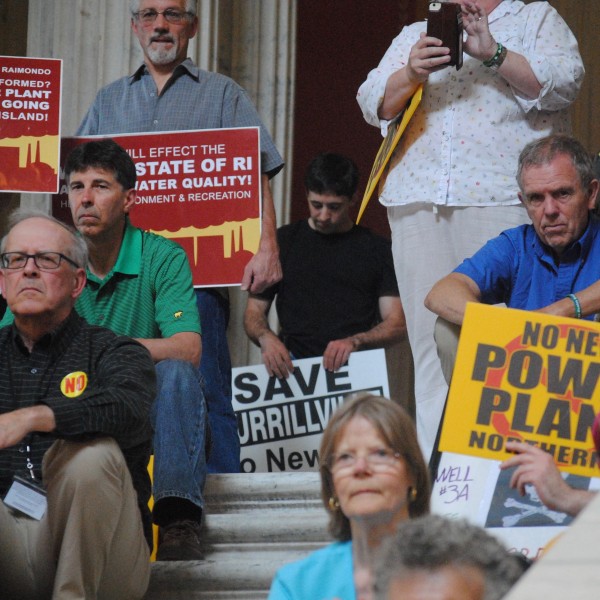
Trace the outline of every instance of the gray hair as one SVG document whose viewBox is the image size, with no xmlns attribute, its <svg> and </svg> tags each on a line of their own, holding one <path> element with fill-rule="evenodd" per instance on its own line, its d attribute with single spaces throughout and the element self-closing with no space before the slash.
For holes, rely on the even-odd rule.
<svg viewBox="0 0 600 600">
<path fill-rule="evenodd" d="M 397 532 L 383 543 L 375 558 L 374 569 L 374 600 L 386 600 L 391 582 L 417 572 L 429 573 L 445 567 L 454 567 L 458 568 L 471 567 L 480 571 L 483 576 L 485 589 L 483 600 L 500 600 L 520 577 L 524 569 L 523 565 L 515 555 L 511 555 L 501 543 L 482 528 L 462 520 L 453 520 L 437 515 L 428 515 L 403 522 L 398 528 Z"/>
<path fill-rule="evenodd" d="M 2 238 L 0 242 L 0 254 L 5 252 L 7 237 L 11 230 L 18 224 L 30 218 L 39 218 L 44 219 L 61 227 L 70 235 L 70 243 L 65 253 L 72 261 L 82 268 L 86 268 L 88 263 L 88 249 L 85 241 L 74 228 L 46 213 L 40 210 L 19 208 L 12 212 L 8 219 L 8 229 L 6 233 Z"/>
<path fill-rule="evenodd" d="M 197 14 L 196 6 L 197 4 L 197 0 L 186 0 L 186 4 L 185 11 L 195 15 Z M 135 17 L 135 13 L 139 10 L 139 7 L 141 0 L 130 0 L 129 4 L 130 8 L 131 15 Z"/>
<path fill-rule="evenodd" d="M 589 192 L 591 182 L 596 178 L 592 156 L 576 138 L 561 134 L 555 134 L 534 141 L 527 144 L 520 154 L 516 177 L 519 187 L 523 193 L 522 175 L 524 170 L 530 167 L 546 165 L 555 159 L 557 155 L 565 155 L 569 157 L 579 176 L 581 186 L 585 193 Z"/>
</svg>

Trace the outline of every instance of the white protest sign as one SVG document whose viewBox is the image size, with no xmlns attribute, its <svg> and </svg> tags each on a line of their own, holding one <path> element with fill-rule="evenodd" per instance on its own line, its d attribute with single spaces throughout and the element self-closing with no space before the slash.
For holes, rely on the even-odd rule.
<svg viewBox="0 0 600 600">
<path fill-rule="evenodd" d="M 269 376 L 264 365 L 233 368 L 232 373 L 232 387 L 233 407 L 237 416 L 241 448 L 241 466 L 243 472 L 267 472 L 278 471 L 319 470 L 318 451 L 323 430 L 334 410 L 343 403 L 346 396 L 359 392 L 368 392 L 376 395 L 389 396 L 389 390 L 384 349 L 351 353 L 348 363 L 336 372 L 329 372 L 323 368 L 322 357 L 294 360 L 295 370 L 287 380 Z"/>
<path fill-rule="evenodd" d="M 433 488 L 431 503 L 432 512 L 454 518 L 463 518 L 483 527 L 502 541 L 508 548 L 516 550 L 533 559 L 538 557 L 547 545 L 571 523 L 572 518 L 563 513 L 545 508 L 532 485 L 526 486 L 526 494 L 522 498 L 518 491 L 509 487 L 512 470 L 504 471 L 499 470 L 500 461 L 445 452 L 441 457 Z M 600 479 L 564 473 L 563 477 L 573 487 L 584 489 L 600 489 Z"/>
</svg>

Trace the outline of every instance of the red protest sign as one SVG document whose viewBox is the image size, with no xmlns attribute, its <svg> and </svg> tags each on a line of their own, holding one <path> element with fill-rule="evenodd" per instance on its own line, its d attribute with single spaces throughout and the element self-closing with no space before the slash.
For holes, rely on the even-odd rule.
<svg viewBox="0 0 600 600">
<path fill-rule="evenodd" d="M 240 285 L 245 266 L 259 248 L 261 216 L 259 131 L 257 127 L 246 128 L 167 132 L 156 134 L 138 134 L 110 136 L 128 152 L 136 164 L 137 180 L 137 199 L 131 214 L 132 224 L 176 241 L 186 250 L 192 270 L 195 287 Z M 71 223 L 66 183 L 61 169 L 61 192 L 53 199 L 53 215 Z M 98 138 L 63 138 L 62 149 L 63 162 L 75 145 Z"/>
<path fill-rule="evenodd" d="M 58 188 L 58 178 L 60 135 L 60 120 L 61 60 L 34 58 L 0 56 L 0 191 L 27 192 L 56 192 Z"/>
</svg>

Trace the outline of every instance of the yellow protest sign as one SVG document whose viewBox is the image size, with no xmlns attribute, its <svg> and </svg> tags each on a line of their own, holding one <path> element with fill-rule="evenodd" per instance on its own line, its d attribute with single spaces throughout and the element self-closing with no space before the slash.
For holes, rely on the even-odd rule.
<svg viewBox="0 0 600 600">
<path fill-rule="evenodd" d="M 600 327 L 598 323 L 474 303 L 468 303 L 456 360 L 440 442 L 440 450 L 500 460 L 509 456 L 505 449 L 506 440 L 516 440 L 534 444 L 550 452 L 560 469 L 579 475 L 597 477 L 600 473 L 591 431 L 595 416 L 600 410 Z"/>
<path fill-rule="evenodd" d="M 394 123 L 389 126 L 387 134 L 382 143 L 377 153 L 361 203 L 357 217 L 356 222 L 358 224 L 379 181 L 401 137 L 422 99 L 423 85 L 420 84 L 405 108 L 401 116 Z"/>
</svg>

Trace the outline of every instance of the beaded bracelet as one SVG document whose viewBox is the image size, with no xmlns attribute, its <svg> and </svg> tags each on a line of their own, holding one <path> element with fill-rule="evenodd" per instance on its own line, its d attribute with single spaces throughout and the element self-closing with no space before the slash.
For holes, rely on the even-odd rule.
<svg viewBox="0 0 600 600">
<path fill-rule="evenodd" d="M 568 294 L 567 298 L 570 298 L 574 305 L 575 311 L 575 318 L 580 319 L 581 319 L 582 315 L 581 305 L 579 300 L 577 296 L 574 294 Z"/>
<path fill-rule="evenodd" d="M 505 59 L 508 51 L 502 44 L 498 42 L 496 52 L 493 57 L 487 60 L 483 61 L 483 65 L 489 68 L 496 70 L 501 66 Z"/>
</svg>

